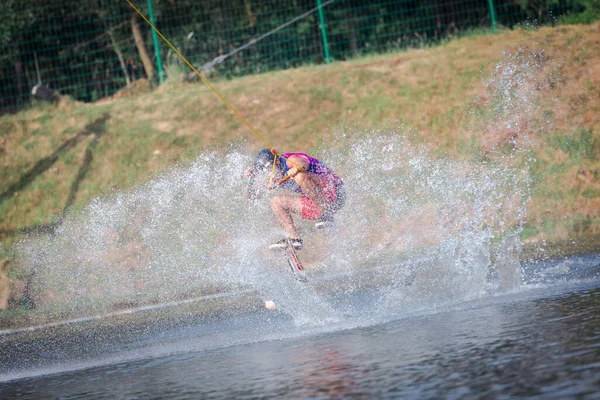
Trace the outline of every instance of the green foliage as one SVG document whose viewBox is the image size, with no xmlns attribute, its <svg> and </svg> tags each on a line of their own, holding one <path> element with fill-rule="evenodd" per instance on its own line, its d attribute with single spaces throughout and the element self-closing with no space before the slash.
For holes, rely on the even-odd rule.
<svg viewBox="0 0 600 400">
<path fill-rule="evenodd" d="M 582 3 L 588 12 L 589 12 L 596 15 L 596 16 L 600 16 L 600 0 L 582 0 Z"/>
<path fill-rule="evenodd" d="M 580 4 L 572 10 L 573 12 L 564 15 L 559 18 L 560 23 L 567 24 L 590 24 L 595 22 L 600 19 L 600 0 L 581 0 Z"/>
<path fill-rule="evenodd" d="M 31 88 L 38 82 L 34 54 L 38 59 L 42 83 L 63 94 L 67 94 L 80 101 L 92 102 L 112 95 L 130 82 L 147 76 L 135 43 L 131 19 L 133 11 L 125 1 L 103 0 L 61 0 L 41 3 L 37 0 L 2 0 L 0 7 L 0 112 L 19 110 L 31 100 Z M 319 18 L 313 12 L 262 40 L 256 40 L 315 7 L 314 0 L 299 0 L 291 2 L 244 0 L 210 0 L 200 3 L 194 0 L 153 1 L 156 26 L 183 55 L 214 77 L 226 78 L 324 62 L 324 50 Z M 365 54 L 443 43 L 449 38 L 486 31 L 490 28 L 488 2 L 440 0 L 432 3 L 424 0 L 373 0 L 369 1 L 345 0 L 326 6 L 324 10 L 330 52 L 333 59 L 343 60 Z M 585 10 L 597 14 L 598 0 L 530 0 L 523 2 L 496 0 L 494 4 L 499 25 L 509 28 L 520 22 L 534 18 L 537 24 L 554 22 L 556 16 Z M 189 68 L 161 39 L 158 44 L 169 77 L 189 72 Z M 145 48 L 152 62 L 156 63 L 150 27 L 140 19 L 138 24 Z M 136 5 L 144 15 L 148 15 L 147 1 L 137 1 Z M 244 50 L 236 50 L 248 44 Z"/>
<path fill-rule="evenodd" d="M 567 15 L 560 18 L 560 23 L 565 24 L 592 24 L 600 19 L 600 15 L 591 13 L 587 11 L 580 13 Z"/>
</svg>

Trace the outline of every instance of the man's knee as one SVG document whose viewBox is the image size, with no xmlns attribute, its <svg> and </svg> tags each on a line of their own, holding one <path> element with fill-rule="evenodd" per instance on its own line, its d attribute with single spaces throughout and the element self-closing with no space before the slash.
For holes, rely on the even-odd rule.
<svg viewBox="0 0 600 400">
<path fill-rule="evenodd" d="M 281 196 L 278 195 L 271 198 L 271 206 L 273 210 L 279 209 L 283 209 L 283 200 Z"/>
</svg>

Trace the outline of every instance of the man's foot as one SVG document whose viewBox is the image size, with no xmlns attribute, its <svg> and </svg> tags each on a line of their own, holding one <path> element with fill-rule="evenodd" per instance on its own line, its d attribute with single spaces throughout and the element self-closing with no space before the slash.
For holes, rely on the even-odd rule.
<svg viewBox="0 0 600 400">
<path fill-rule="evenodd" d="M 324 230 L 330 228 L 333 224 L 333 217 L 329 216 L 324 216 L 319 219 L 319 221 L 315 224 L 315 228 L 319 230 Z"/>
<path fill-rule="evenodd" d="M 289 238 L 291 239 L 283 239 L 269 246 L 269 249 L 274 250 L 276 250 L 285 249 L 287 245 L 285 241 L 289 240 L 292 246 L 295 250 L 301 250 L 303 247 L 303 243 L 302 239 L 296 238 Z"/>
</svg>

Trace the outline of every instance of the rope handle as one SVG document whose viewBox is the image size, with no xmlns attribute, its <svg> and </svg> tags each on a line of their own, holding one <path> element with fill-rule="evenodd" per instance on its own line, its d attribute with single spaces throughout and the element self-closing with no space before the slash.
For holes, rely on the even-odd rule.
<svg viewBox="0 0 600 400">
<path fill-rule="evenodd" d="M 285 177 L 280 180 L 279 180 L 278 184 L 280 185 L 285 182 L 289 179 L 293 177 L 289 175 L 286 175 Z M 301 172 L 305 170 L 305 168 L 303 167 L 299 167 L 298 170 L 298 172 Z"/>
<path fill-rule="evenodd" d="M 273 189 L 273 180 L 275 173 L 275 165 L 278 154 L 277 150 L 271 147 L 269 147 L 274 157 L 272 165 L 271 175 L 270 178 L 269 189 Z M 278 181 L 278 185 L 280 185 L 292 177 L 290 175 L 286 175 L 286 176 Z M 299 172 L 303 171 L 305 168 L 302 166 L 290 160 L 289 160 L 291 163 L 297 166 Z M 281 156 L 278 157 L 284 158 L 287 162 L 288 160 Z"/>
</svg>

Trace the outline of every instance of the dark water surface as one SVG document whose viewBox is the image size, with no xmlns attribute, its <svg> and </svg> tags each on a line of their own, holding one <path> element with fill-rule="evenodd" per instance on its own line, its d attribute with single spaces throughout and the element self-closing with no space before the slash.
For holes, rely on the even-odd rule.
<svg viewBox="0 0 600 400">
<path fill-rule="evenodd" d="M 193 318 L 115 327 L 90 325 L 82 329 L 62 328 L 0 337 L 0 398 L 259 398 L 324 398 L 339 397 L 376 398 L 497 398 L 520 397 L 547 398 L 600 398 L 600 255 L 591 255 L 526 267 L 524 279 L 529 283 L 517 291 L 430 309 L 375 316 L 369 311 L 378 297 L 377 291 L 343 294 L 328 300 L 344 316 L 338 320 L 314 325 L 296 325 L 287 314 L 257 309 L 200 319 Z"/>
</svg>

